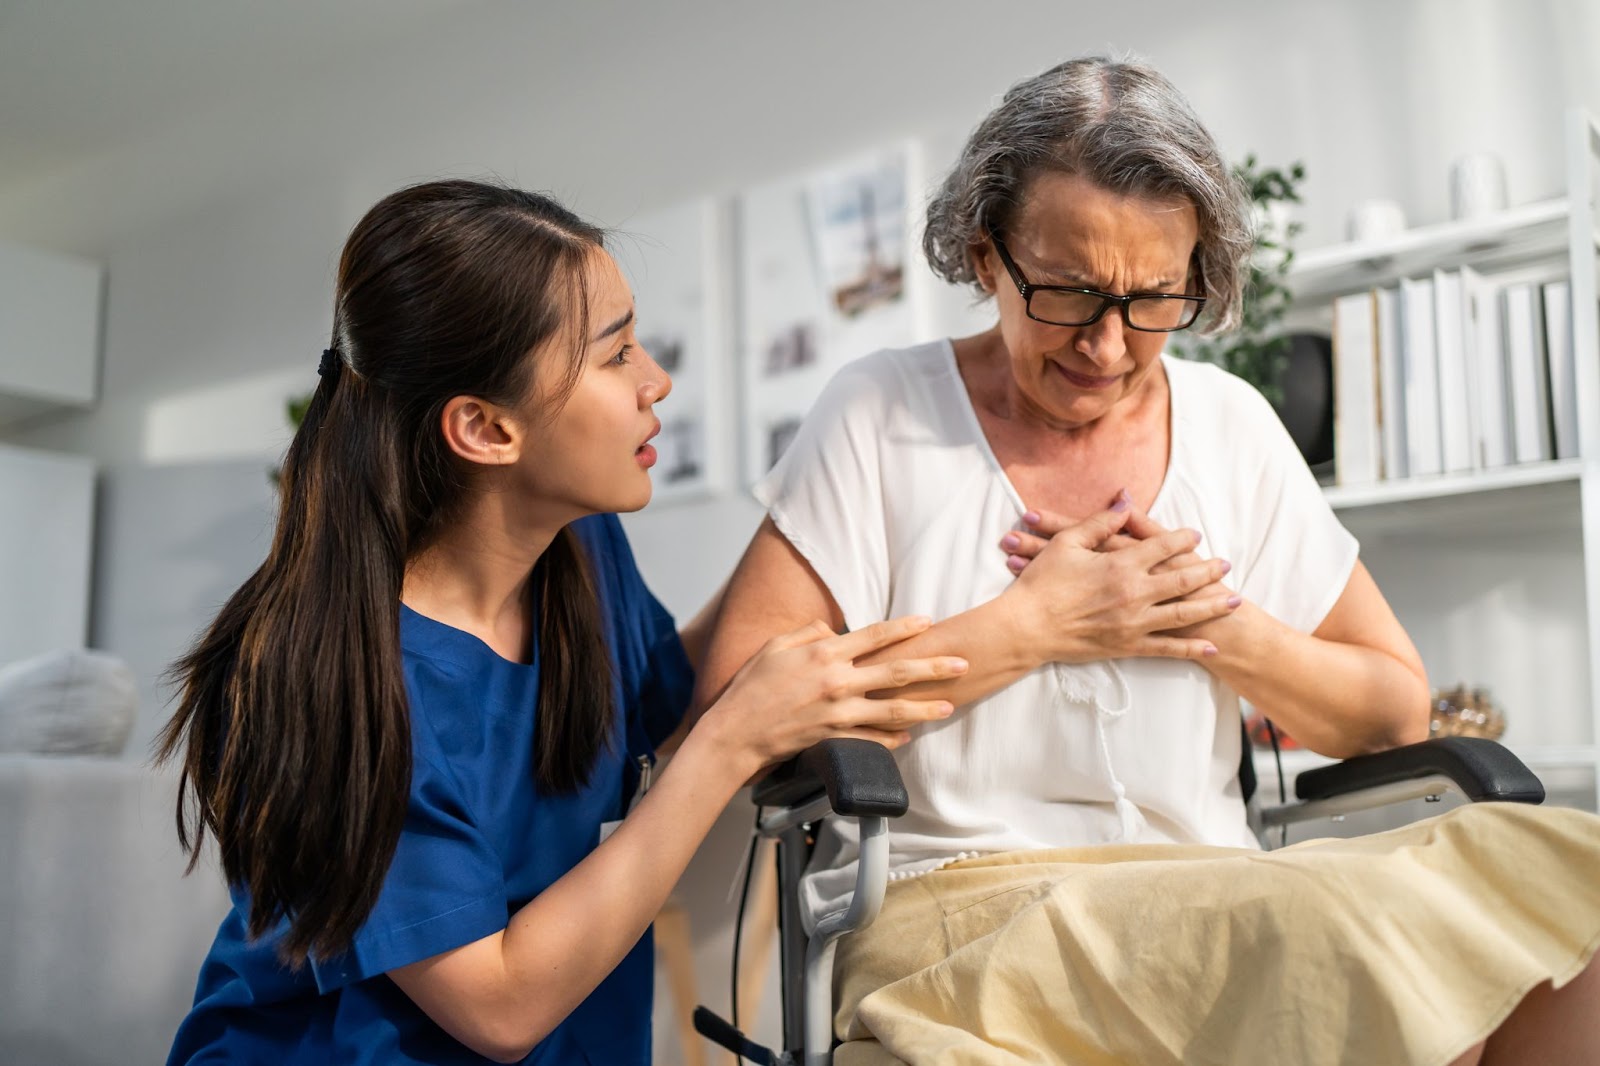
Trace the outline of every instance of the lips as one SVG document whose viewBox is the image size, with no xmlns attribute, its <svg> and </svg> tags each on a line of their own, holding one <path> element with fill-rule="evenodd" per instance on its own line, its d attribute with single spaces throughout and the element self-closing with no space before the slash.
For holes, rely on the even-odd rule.
<svg viewBox="0 0 1600 1066">
<path fill-rule="evenodd" d="M 1060 364 L 1053 361 L 1049 364 L 1071 384 L 1078 388 L 1089 390 L 1100 390 L 1110 388 L 1121 380 L 1122 375 L 1103 376 L 1082 374 L 1068 369 Z"/>
<path fill-rule="evenodd" d="M 636 460 L 644 469 L 648 469 L 654 465 L 658 458 L 656 450 L 649 442 L 660 432 L 661 425 L 658 419 L 653 428 L 642 443 L 637 447 L 634 454 Z"/>
</svg>

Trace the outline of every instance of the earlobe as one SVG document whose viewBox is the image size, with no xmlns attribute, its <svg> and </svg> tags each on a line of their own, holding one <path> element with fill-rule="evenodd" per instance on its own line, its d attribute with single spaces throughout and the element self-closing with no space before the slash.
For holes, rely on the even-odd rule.
<svg viewBox="0 0 1600 1066">
<path fill-rule="evenodd" d="M 988 295 L 993 296 L 996 291 L 994 266 L 991 259 L 991 246 L 986 242 L 975 242 L 969 246 L 968 253 L 978 284 Z"/>
<path fill-rule="evenodd" d="M 507 412 L 495 405 L 472 396 L 457 396 L 448 401 L 440 417 L 440 429 L 450 450 L 462 459 L 479 465 L 500 466 L 514 464 L 520 453 L 521 430 Z"/>
</svg>

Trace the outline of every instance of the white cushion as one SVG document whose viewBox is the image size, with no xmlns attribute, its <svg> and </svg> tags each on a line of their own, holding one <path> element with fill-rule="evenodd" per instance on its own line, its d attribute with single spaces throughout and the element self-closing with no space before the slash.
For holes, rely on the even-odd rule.
<svg viewBox="0 0 1600 1066">
<path fill-rule="evenodd" d="M 119 755 L 126 743 L 137 712 L 137 686 L 132 670 L 119 657 L 77 648 L 47 653 L 0 668 L 0 753 Z"/>
</svg>

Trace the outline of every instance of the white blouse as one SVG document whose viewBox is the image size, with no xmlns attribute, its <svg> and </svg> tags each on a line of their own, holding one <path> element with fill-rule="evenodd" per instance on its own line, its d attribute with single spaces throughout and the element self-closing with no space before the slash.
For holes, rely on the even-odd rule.
<svg viewBox="0 0 1600 1066">
<path fill-rule="evenodd" d="M 1184 660 L 1141 658 L 1042 667 L 941 722 L 919 726 L 912 741 L 894 753 L 911 799 L 908 814 L 891 822 L 891 871 L 909 877 L 974 854 L 1107 843 L 1178 842 L 1254 847 L 1237 782 L 1240 753 L 1239 696 L 1199 666 Z M 1013 579 L 996 544 L 1027 509 L 985 439 L 947 339 L 907 349 L 880 351 L 844 367 L 828 385 L 781 461 L 754 490 L 780 530 L 826 584 L 850 629 L 908 613 L 946 619 L 997 597 Z M 1169 468 L 1149 514 L 1167 528 L 1190 527 L 1202 532 L 1201 554 L 1231 560 L 1230 587 L 1295 630 L 1313 632 L 1342 593 L 1357 559 L 1358 543 L 1338 522 L 1277 415 L 1255 389 L 1214 366 L 1162 357 L 1171 392 Z M 853 819 L 826 821 L 802 889 L 810 923 L 842 904 L 854 884 L 858 837 Z"/>
</svg>

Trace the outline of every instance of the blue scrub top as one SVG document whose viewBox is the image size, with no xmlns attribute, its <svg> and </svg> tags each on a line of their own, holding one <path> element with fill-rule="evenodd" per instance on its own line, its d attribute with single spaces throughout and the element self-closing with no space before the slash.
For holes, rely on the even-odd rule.
<svg viewBox="0 0 1600 1066">
<path fill-rule="evenodd" d="M 586 787 L 573 795 L 544 795 L 533 782 L 539 667 L 506 661 L 475 637 L 400 607 L 401 646 L 412 717 L 413 767 L 406 823 L 378 901 L 347 954 L 290 971 L 274 955 L 281 929 L 253 942 L 246 937 L 248 900 L 238 888 L 199 976 L 194 1006 L 177 1033 L 168 1064 L 218 1062 L 260 1064 L 476 1064 L 489 1062 L 441 1031 L 387 976 L 385 972 L 502 931 L 510 915 L 572 868 L 597 845 L 601 824 L 621 817 L 638 779 L 638 757 L 653 758 L 654 747 L 678 725 L 691 697 L 692 673 L 671 617 L 645 586 L 616 516 L 600 514 L 572 524 L 591 559 L 616 670 L 617 722 L 614 743 L 602 753 Z M 650 1062 L 653 967 L 652 938 L 647 934 L 593 992 L 523 1062 L 604 1066 Z"/>
</svg>

